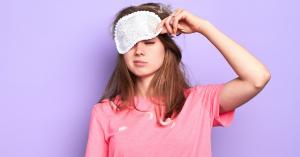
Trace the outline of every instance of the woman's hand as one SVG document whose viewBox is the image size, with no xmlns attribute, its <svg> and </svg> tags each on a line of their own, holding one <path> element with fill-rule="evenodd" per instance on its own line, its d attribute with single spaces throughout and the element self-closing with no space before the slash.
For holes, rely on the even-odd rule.
<svg viewBox="0 0 300 157">
<path fill-rule="evenodd" d="M 201 33 L 203 30 L 205 26 L 208 21 L 205 20 L 192 14 L 189 12 L 183 9 L 178 8 L 169 16 L 162 20 L 160 24 L 158 25 L 156 30 L 159 30 L 159 28 L 163 27 L 163 28 L 160 34 L 168 33 L 169 34 L 174 35 L 172 36 L 178 35 L 182 33 L 190 34 L 191 33 L 197 32 Z"/>
</svg>

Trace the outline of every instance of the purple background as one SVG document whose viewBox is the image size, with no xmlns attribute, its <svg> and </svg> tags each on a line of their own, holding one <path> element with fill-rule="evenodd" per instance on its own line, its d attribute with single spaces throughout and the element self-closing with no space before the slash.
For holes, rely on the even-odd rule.
<svg viewBox="0 0 300 157">
<path fill-rule="evenodd" d="M 102 1 L 54 0 L 43 1 L 33 0 L 5 0 L 0 3 L 1 30 L 0 41 L 0 102 L 1 106 L 0 115 L 0 156 L 7 157 L 80 157 L 84 154 L 87 138 L 89 119 L 91 108 L 99 99 L 114 67 L 117 54 L 114 43 L 109 32 L 110 25 L 116 12 L 130 4 L 139 4 L 148 1 L 114 1 L 106 2 Z M 299 80 L 299 27 L 299 2 L 290 0 L 284 1 L 268 0 L 262 1 L 258 0 L 246 1 L 233 0 L 221 1 L 212 0 L 202 1 L 175 1 L 162 1 L 171 4 L 174 9 L 180 7 L 208 20 L 230 37 L 247 49 L 268 67 L 272 75 L 272 79 L 262 92 L 237 110 L 232 125 L 228 128 L 217 127 L 213 129 L 213 157 L 300 157 L 299 141 L 300 125 L 298 113 L 300 109 Z M 183 52 L 183 61 L 188 68 L 190 80 L 194 84 L 219 83 L 229 81 L 237 76 L 226 61 L 213 45 L 203 36 L 199 34 L 181 35 L 176 40 Z"/>
</svg>

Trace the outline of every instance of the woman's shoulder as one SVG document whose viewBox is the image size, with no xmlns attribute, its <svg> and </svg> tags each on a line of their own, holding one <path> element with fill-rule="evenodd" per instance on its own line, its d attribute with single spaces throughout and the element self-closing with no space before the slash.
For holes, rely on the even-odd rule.
<svg viewBox="0 0 300 157">
<path fill-rule="evenodd" d="M 93 109 L 96 110 L 98 111 L 96 112 L 103 114 L 107 116 L 113 115 L 117 109 L 117 105 L 115 104 L 117 104 L 116 99 L 113 99 L 105 98 L 98 102 L 99 103 L 94 104 Z"/>
</svg>

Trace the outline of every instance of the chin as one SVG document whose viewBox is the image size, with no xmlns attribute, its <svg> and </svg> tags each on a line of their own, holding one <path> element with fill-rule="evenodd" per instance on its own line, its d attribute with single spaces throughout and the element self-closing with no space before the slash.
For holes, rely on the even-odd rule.
<svg viewBox="0 0 300 157">
<path fill-rule="evenodd" d="M 150 72 L 144 73 L 140 72 L 136 73 L 138 72 L 133 73 L 138 77 L 147 77 L 155 74 L 153 73 L 155 72 Z"/>
</svg>

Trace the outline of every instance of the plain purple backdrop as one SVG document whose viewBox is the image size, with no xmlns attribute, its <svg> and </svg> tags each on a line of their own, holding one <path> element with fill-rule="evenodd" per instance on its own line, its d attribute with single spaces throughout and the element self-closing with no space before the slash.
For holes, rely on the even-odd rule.
<svg viewBox="0 0 300 157">
<path fill-rule="evenodd" d="M 51 0 L 43 1 L 33 0 L 5 0 L 0 2 L 1 31 L 0 38 L 0 127 L 0 157 L 83 157 L 87 140 L 89 119 L 91 108 L 99 99 L 116 63 L 117 52 L 110 33 L 110 25 L 116 12 L 125 6 L 143 3 L 148 1 L 115 1 Z M 276 0 L 262 0 L 242 1 L 236 0 L 218 1 L 214 0 L 200 1 L 170 1 L 162 1 L 170 5 L 174 8 L 183 8 L 199 16 L 208 20 L 223 32 L 248 50 L 269 68 L 273 77 L 263 91 L 237 110 L 232 125 L 228 128 L 217 127 L 213 129 L 213 157 L 299 157 L 300 125 L 298 112 L 300 108 L 299 82 L 299 37 L 300 33 L 299 2 L 295 0 L 280 1 Z M 216 48 L 201 34 L 181 35 L 175 39 L 183 53 L 183 61 L 188 69 L 189 77 L 193 85 L 199 84 L 227 82 L 237 76 Z"/>
</svg>

